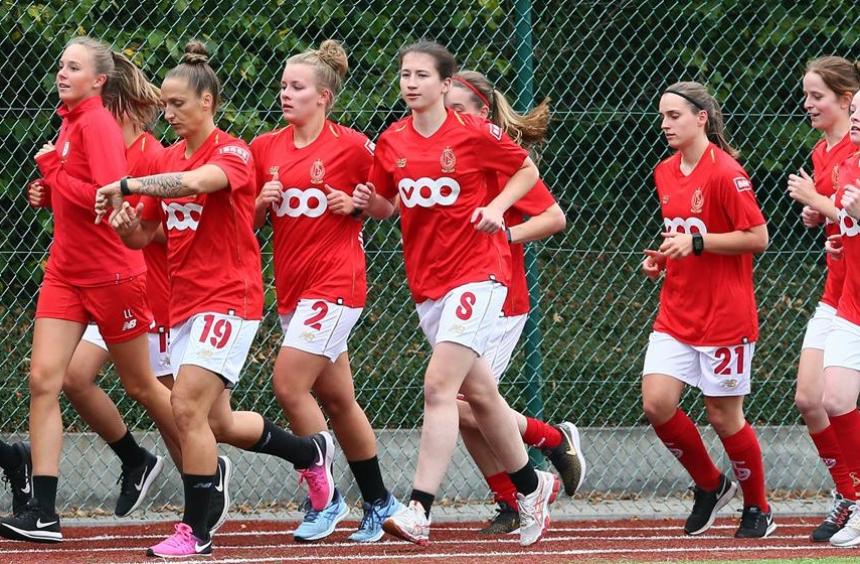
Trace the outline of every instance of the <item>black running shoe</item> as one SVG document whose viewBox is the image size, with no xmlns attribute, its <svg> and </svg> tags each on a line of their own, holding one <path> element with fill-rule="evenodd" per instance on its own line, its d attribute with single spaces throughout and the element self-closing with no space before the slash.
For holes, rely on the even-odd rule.
<svg viewBox="0 0 860 564">
<path fill-rule="evenodd" d="M 568 421 L 555 426 L 562 436 L 562 441 L 558 446 L 542 451 L 556 469 L 563 483 L 567 495 L 573 496 L 581 485 L 585 477 L 586 469 L 586 462 L 582 453 L 579 432 L 576 426 Z"/>
<path fill-rule="evenodd" d="M 62 541 L 62 536 L 59 517 L 56 513 L 50 514 L 42 511 L 37 501 L 31 498 L 19 515 L 12 516 L 0 519 L 0 536 L 10 539 L 44 543 L 57 543 Z"/>
<path fill-rule="evenodd" d="M 228 516 L 230 503 L 229 488 L 229 483 L 232 472 L 232 463 L 228 457 L 222 455 L 218 457 L 218 470 L 211 494 L 209 507 L 207 515 L 207 524 L 210 535 L 214 534 L 223 524 Z"/>
<path fill-rule="evenodd" d="M 756 506 L 750 506 L 743 509 L 739 527 L 735 534 L 735 538 L 765 538 L 774 532 L 777 527 L 773 520 L 772 512 L 763 513 L 760 508 Z"/>
<path fill-rule="evenodd" d="M 144 462 L 138 466 L 128 468 L 123 465 L 121 475 L 118 481 L 121 485 L 120 493 L 115 508 L 115 515 L 119 517 L 125 517 L 137 509 L 145 498 L 152 484 L 163 469 L 163 460 L 161 456 L 157 456 L 144 450 L 145 454 Z"/>
<path fill-rule="evenodd" d="M 490 521 L 486 527 L 478 531 L 479 534 L 488 535 L 499 535 L 513 533 L 519 530 L 520 524 L 519 512 L 505 501 L 500 501 L 496 510 L 496 514 Z"/>
<path fill-rule="evenodd" d="M 28 443 L 24 442 L 17 442 L 11 445 L 11 446 L 18 455 L 20 461 L 18 465 L 12 468 L 4 469 L 4 475 L 3 479 L 8 483 L 12 493 L 12 513 L 16 516 L 23 512 L 28 502 L 32 496 L 32 476 L 31 471 L 32 467 L 31 460 L 30 447 Z"/>
<path fill-rule="evenodd" d="M 828 514 L 820 525 L 813 530 L 810 536 L 811 540 L 815 542 L 824 542 L 829 541 L 832 536 L 844 527 L 850 518 L 852 513 L 853 501 L 845 498 L 834 490 L 830 509 Z"/>
<path fill-rule="evenodd" d="M 685 523 L 684 532 L 689 535 L 698 535 L 703 533 L 711 527 L 719 510 L 733 498 L 737 490 L 737 484 L 728 479 L 725 475 L 721 475 L 719 487 L 711 491 L 704 490 L 696 486 L 692 488 L 694 492 L 694 504 L 692 510 Z"/>
</svg>

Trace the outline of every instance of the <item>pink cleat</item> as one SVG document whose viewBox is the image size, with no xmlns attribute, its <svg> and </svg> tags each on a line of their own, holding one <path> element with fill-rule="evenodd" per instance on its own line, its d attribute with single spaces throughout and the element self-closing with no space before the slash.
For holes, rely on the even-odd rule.
<svg viewBox="0 0 860 564">
<path fill-rule="evenodd" d="M 147 550 L 147 556 L 172 558 L 203 555 L 209 555 L 212 551 L 212 543 L 211 539 L 202 540 L 193 535 L 192 528 L 188 525 L 181 522 L 175 525 L 175 530 L 174 534 L 155 546 L 151 547 Z"/>
<path fill-rule="evenodd" d="M 334 493 L 334 482 L 331 469 L 334 452 L 334 445 L 331 435 L 327 432 L 322 432 L 311 436 L 317 450 L 317 458 L 309 468 L 299 470 L 300 478 L 299 482 L 306 481 L 308 485 L 308 494 L 312 508 L 316 511 L 322 511 L 331 503 Z"/>
</svg>

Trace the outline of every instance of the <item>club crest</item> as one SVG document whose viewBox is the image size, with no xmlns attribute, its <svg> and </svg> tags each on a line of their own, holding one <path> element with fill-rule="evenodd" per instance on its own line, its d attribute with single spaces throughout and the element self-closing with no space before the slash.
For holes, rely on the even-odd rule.
<svg viewBox="0 0 860 564">
<path fill-rule="evenodd" d="M 310 179 L 312 184 L 323 184 L 324 180 L 325 172 L 325 168 L 323 163 L 321 159 L 316 159 L 312 165 L 310 169 Z"/>
<path fill-rule="evenodd" d="M 701 187 L 697 187 L 694 192 L 691 199 L 691 212 L 695 214 L 701 213 L 703 209 L 704 203 L 704 195 Z"/>
<path fill-rule="evenodd" d="M 440 157 L 440 161 L 441 169 L 443 173 L 451 173 L 455 171 L 456 161 L 456 157 L 453 151 L 450 147 L 446 147 L 442 152 Z"/>
</svg>

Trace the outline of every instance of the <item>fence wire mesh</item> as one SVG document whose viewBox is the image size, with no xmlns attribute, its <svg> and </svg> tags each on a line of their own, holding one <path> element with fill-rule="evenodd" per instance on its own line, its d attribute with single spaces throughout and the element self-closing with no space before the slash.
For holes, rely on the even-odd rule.
<svg viewBox="0 0 860 564">
<path fill-rule="evenodd" d="M 785 195 L 786 174 L 809 164 L 808 154 L 817 137 L 804 121 L 800 81 L 804 62 L 823 53 L 850 56 L 860 37 L 853 11 L 842 1 L 778 2 L 709 1 L 695 2 L 569 1 L 516 3 L 530 12 L 534 71 L 529 77 L 537 100 L 549 95 L 554 109 L 550 137 L 543 151 L 541 172 L 568 216 L 567 231 L 532 246 L 537 258 L 540 344 L 540 392 L 547 421 L 570 419 L 587 430 L 631 433 L 627 442 L 595 441 L 585 446 L 593 470 L 588 485 L 600 493 L 648 499 L 656 509 L 689 482 L 679 473 L 655 471 L 644 459 L 668 455 L 643 427 L 638 388 L 644 347 L 656 309 L 658 288 L 637 273 L 642 250 L 657 243 L 660 224 L 650 170 L 668 151 L 660 136 L 656 107 L 659 91 L 674 80 L 704 81 L 723 104 L 731 140 L 739 148 L 769 222 L 772 246 L 755 264 L 762 333 L 754 363 L 755 389 L 747 402 L 748 419 L 761 425 L 790 426 L 800 423 L 792 404 L 795 367 L 804 325 L 819 296 L 823 278 L 821 235 L 801 228 L 798 210 Z M 462 67 L 483 71 L 514 100 L 519 90 L 515 3 L 501 0 L 400 2 L 376 1 L 243 2 L 234 4 L 204 0 L 178 0 L 129 3 L 87 0 L 78 2 L 4 2 L 0 22 L 0 140 L 0 243 L 0 351 L 0 410 L 4 437 L 27 433 L 29 351 L 34 307 L 53 226 L 49 212 L 29 209 L 23 194 L 25 183 L 36 174 L 32 154 L 56 133 L 54 67 L 67 39 L 83 33 L 103 39 L 132 58 L 157 83 L 177 61 L 187 39 L 204 39 L 225 89 L 226 102 L 218 118 L 220 127 L 247 140 L 280 124 L 276 87 L 285 58 L 330 37 L 342 40 L 350 54 L 350 72 L 333 117 L 374 137 L 404 112 L 396 84 L 396 51 L 402 45 L 423 36 L 438 39 L 456 53 Z M 429 355 L 406 289 L 396 224 L 368 222 L 365 227 L 370 295 L 366 310 L 350 341 L 356 392 L 390 458 L 383 458 L 383 471 L 394 491 L 407 492 L 414 456 L 415 440 L 422 409 L 421 376 Z M 283 423 L 269 380 L 281 335 L 274 309 L 269 231 L 262 231 L 269 308 L 233 402 L 237 409 L 253 409 Z M 95 484 L 111 482 L 119 471 L 108 448 L 94 437 L 66 444 L 66 458 L 89 462 L 64 467 L 63 482 L 69 485 L 61 507 L 101 508 L 110 502 L 92 493 Z M 501 386 L 513 407 L 523 409 L 535 394 L 521 346 Z M 134 430 L 152 430 L 152 423 L 124 394 L 111 369 L 100 380 Z M 460 458 L 448 473 L 447 497 L 466 499 L 487 496 L 464 485 L 474 469 Z M 261 468 L 278 462 L 259 460 L 243 486 L 258 509 L 273 501 L 258 488 L 278 488 Z M 683 401 L 693 417 L 704 423 L 699 395 L 691 392 Z M 64 423 L 70 433 L 87 429 L 65 402 Z M 601 478 L 601 467 L 622 466 L 625 472 Z M 161 123 L 156 131 L 168 143 L 175 138 Z M 179 501 L 175 487 L 162 500 Z M 787 489 L 807 487 L 799 482 L 787 482 Z"/>
</svg>

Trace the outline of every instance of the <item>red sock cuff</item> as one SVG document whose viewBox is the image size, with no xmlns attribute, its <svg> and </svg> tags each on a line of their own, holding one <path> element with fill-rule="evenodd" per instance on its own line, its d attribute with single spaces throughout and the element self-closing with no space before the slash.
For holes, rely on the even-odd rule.
<svg viewBox="0 0 860 564">
<path fill-rule="evenodd" d="M 526 417 L 526 429 L 522 436 L 524 444 L 540 448 L 553 448 L 561 444 L 562 440 L 562 435 L 555 427 L 544 422 L 530 417 Z"/>
<path fill-rule="evenodd" d="M 493 494 L 494 499 L 497 503 L 503 501 L 516 510 L 517 508 L 516 488 L 507 473 L 503 472 L 485 478 L 489 487 Z"/>
<path fill-rule="evenodd" d="M 753 429 L 749 423 L 745 421 L 745 425 L 736 433 L 728 437 L 721 438 L 722 443 L 729 454 L 733 452 L 743 451 L 749 448 L 758 446 L 758 439 Z"/>
<path fill-rule="evenodd" d="M 684 432 L 682 425 L 685 425 L 687 420 L 693 423 L 682 409 L 678 408 L 670 419 L 660 425 L 653 426 L 656 434 L 665 442 L 669 441 L 670 442 L 675 439 Z"/>
</svg>

